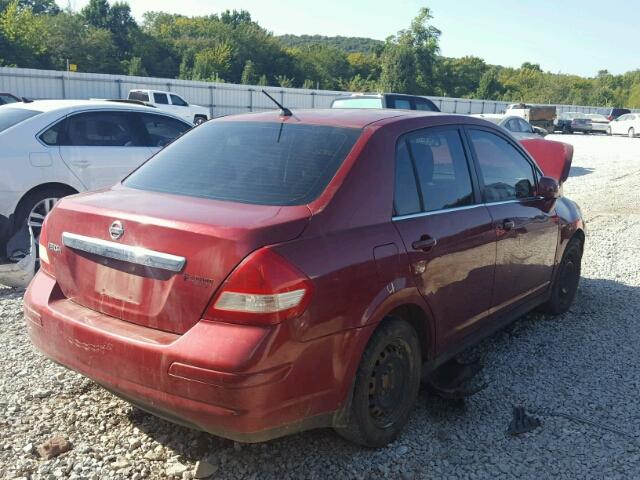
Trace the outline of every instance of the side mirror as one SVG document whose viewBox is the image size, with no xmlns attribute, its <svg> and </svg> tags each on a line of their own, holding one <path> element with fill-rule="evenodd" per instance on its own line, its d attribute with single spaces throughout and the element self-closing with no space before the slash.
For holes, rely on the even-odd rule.
<svg viewBox="0 0 640 480">
<path fill-rule="evenodd" d="M 538 195 L 542 196 L 544 199 L 549 200 L 555 199 L 560 197 L 560 187 L 558 181 L 551 177 L 547 176 L 542 176 L 538 182 Z"/>
</svg>

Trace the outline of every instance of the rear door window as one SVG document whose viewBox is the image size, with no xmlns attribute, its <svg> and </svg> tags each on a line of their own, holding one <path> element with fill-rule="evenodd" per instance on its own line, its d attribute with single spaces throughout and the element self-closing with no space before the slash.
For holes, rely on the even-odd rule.
<svg viewBox="0 0 640 480">
<path fill-rule="evenodd" d="M 144 146 L 144 141 L 141 137 L 136 113 L 130 112 L 104 111 L 98 111 L 78 114 L 68 117 L 66 123 L 66 130 L 58 144 L 70 146 L 115 147 L 129 147 Z"/>
<path fill-rule="evenodd" d="M 434 128 L 420 131 L 404 137 L 398 143 L 396 155 L 396 178 L 394 207 L 397 215 L 406 215 L 417 211 L 426 212 L 449 209 L 473 204 L 473 192 L 468 162 L 463 147 L 459 131 L 455 128 Z M 413 190 L 411 186 L 411 178 L 414 182 Z M 417 193 L 413 194 L 414 188 Z"/>
<path fill-rule="evenodd" d="M 311 202 L 319 196 L 333 177 L 361 134 L 361 129 L 344 128 L 325 126 L 254 122 L 209 122 L 194 129 L 161 151 L 126 179 L 124 184 L 133 188 L 221 200 L 264 205 L 301 205 Z"/>
<path fill-rule="evenodd" d="M 509 142 L 500 136 L 484 130 L 470 129 L 469 136 L 477 159 L 483 186 L 483 195 L 486 202 L 507 201 L 534 197 L 535 187 L 535 176 L 532 164 Z"/>
<path fill-rule="evenodd" d="M 169 104 L 168 98 L 166 94 L 162 93 L 153 93 L 154 99 L 154 103 L 161 104 Z"/>
<path fill-rule="evenodd" d="M 137 91 L 130 91 L 129 94 L 128 98 L 132 100 L 136 100 L 145 102 L 149 102 L 149 96 L 147 92 Z"/>
</svg>

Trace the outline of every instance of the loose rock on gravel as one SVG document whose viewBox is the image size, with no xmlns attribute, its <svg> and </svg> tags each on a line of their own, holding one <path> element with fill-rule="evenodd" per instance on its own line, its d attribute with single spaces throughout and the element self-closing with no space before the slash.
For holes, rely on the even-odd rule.
<svg viewBox="0 0 640 480">
<path fill-rule="evenodd" d="M 640 370 L 638 314 L 640 305 L 640 139 L 574 135 L 549 137 L 575 144 L 573 172 L 563 190 L 580 204 L 588 225 L 581 284 L 574 307 L 557 319 L 533 312 L 483 342 L 470 353 L 481 358 L 488 387 L 462 404 L 433 398 L 423 391 L 409 424 L 396 442 L 380 450 L 366 450 L 348 443 L 329 430 L 311 431 L 262 444 L 237 446 L 232 442 L 180 427 L 137 410 L 81 376 L 47 360 L 31 346 L 25 330 L 22 311 L 22 291 L 0 288 L 0 478 L 53 479 L 57 478 L 88 479 L 199 478 L 207 471 L 216 479 L 276 479 L 299 478 L 363 479 L 378 478 L 640 478 Z M 513 437 L 505 434 L 516 405 L 542 420 L 542 425 L 531 432 Z M 72 449 L 46 460 L 38 457 L 36 448 L 58 432 L 73 445 Z"/>
</svg>

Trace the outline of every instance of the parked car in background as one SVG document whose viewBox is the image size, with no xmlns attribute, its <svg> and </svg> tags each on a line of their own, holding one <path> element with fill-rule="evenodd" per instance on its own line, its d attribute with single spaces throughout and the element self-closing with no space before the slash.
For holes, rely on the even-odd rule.
<svg viewBox="0 0 640 480">
<path fill-rule="evenodd" d="M 537 131 L 534 127 L 521 117 L 498 114 L 474 114 L 473 116 L 490 121 L 506 129 L 516 138 L 520 140 L 527 138 L 541 138 L 547 131 L 538 128 Z"/>
<path fill-rule="evenodd" d="M 571 133 L 580 132 L 586 134 L 591 133 L 592 128 L 591 121 L 584 113 L 578 112 L 562 112 L 555 121 L 554 131 L 559 131 L 562 133 Z"/>
<path fill-rule="evenodd" d="M 348 96 L 334 98 L 330 108 L 384 108 L 427 111 L 440 112 L 439 108 L 430 100 L 424 97 L 412 95 L 396 94 L 385 93 L 383 94 L 355 94 Z"/>
<path fill-rule="evenodd" d="M 116 183 L 164 146 L 194 126 L 177 117 L 146 106 L 100 101 L 45 100 L 7 105 L 0 108 L 0 223 L 0 264 L 8 264 L 4 269 L 0 266 L 0 284 L 11 284 L 11 276 L 6 272 L 13 271 L 11 265 L 28 253 L 29 227 L 37 240 L 44 219 L 59 199 L 70 194 L 101 188 Z"/>
<path fill-rule="evenodd" d="M 624 108 L 611 108 L 607 109 L 603 109 L 602 114 L 610 121 L 612 121 L 616 119 L 622 115 L 631 113 L 632 112 L 628 109 Z"/>
<path fill-rule="evenodd" d="M 594 133 L 608 133 L 610 121 L 604 115 L 595 113 L 591 113 L 589 114 L 585 114 L 587 118 L 591 120 L 592 129 L 590 130 Z"/>
<path fill-rule="evenodd" d="M 609 134 L 614 135 L 625 135 L 632 138 L 639 134 L 640 134 L 640 114 L 633 114 L 629 113 L 621 116 L 609 123 Z"/>
<path fill-rule="evenodd" d="M 428 379 L 460 351 L 538 305 L 555 315 L 569 310 L 578 286 L 584 237 L 580 208 L 562 195 L 558 180 L 547 177 L 519 142 L 492 123 L 468 116 L 384 110 L 295 110 L 291 117 L 274 112 L 216 118 L 182 136 L 113 188 L 62 199 L 46 219 L 40 239 L 41 268 L 25 294 L 26 323 L 32 342 L 54 361 L 82 373 L 141 408 L 168 419 L 238 441 L 257 442 L 312 428 L 333 427 L 344 437 L 371 448 L 391 443 L 408 420 L 423 378 Z M 539 139 L 535 149 L 571 152 L 570 146 Z M 569 172 L 570 154 L 557 157 L 558 171 Z"/>
<path fill-rule="evenodd" d="M 533 126 L 541 129 L 548 133 L 553 133 L 554 121 L 556 118 L 556 107 L 552 105 L 532 105 L 521 103 L 507 105 L 508 106 L 504 115 L 511 116 L 515 116 L 520 117 L 527 121 Z"/>
<path fill-rule="evenodd" d="M 140 101 L 177 116 L 187 121 L 197 125 L 207 121 L 210 117 L 210 112 L 208 108 L 202 106 L 190 104 L 181 96 L 171 92 L 155 90 L 131 90 L 128 95 L 128 99 Z"/>
<path fill-rule="evenodd" d="M 13 103 L 21 102 L 22 100 L 18 97 L 9 93 L 1 93 L 0 91 L 0 105 L 12 104 Z"/>
</svg>

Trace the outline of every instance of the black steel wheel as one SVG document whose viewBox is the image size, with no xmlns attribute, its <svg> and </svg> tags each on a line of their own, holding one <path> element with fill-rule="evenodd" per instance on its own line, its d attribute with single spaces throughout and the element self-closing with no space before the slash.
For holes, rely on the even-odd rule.
<svg viewBox="0 0 640 480">
<path fill-rule="evenodd" d="M 344 437 L 358 444 L 369 447 L 381 447 L 392 441 L 400 432 L 408 420 L 419 390 L 422 359 L 419 340 L 415 331 L 411 325 L 401 319 L 389 318 L 382 323 L 371 337 L 363 355 L 356 375 L 354 389 L 346 426 L 337 428 L 337 432 Z"/>
<path fill-rule="evenodd" d="M 558 315 L 564 313 L 569 310 L 575 298 L 578 288 L 581 270 L 582 246 L 582 242 L 578 239 L 574 239 L 567 245 L 562 259 L 558 267 L 554 281 L 551 288 L 551 296 L 547 303 L 543 306 L 545 311 L 554 315 Z"/>
</svg>

